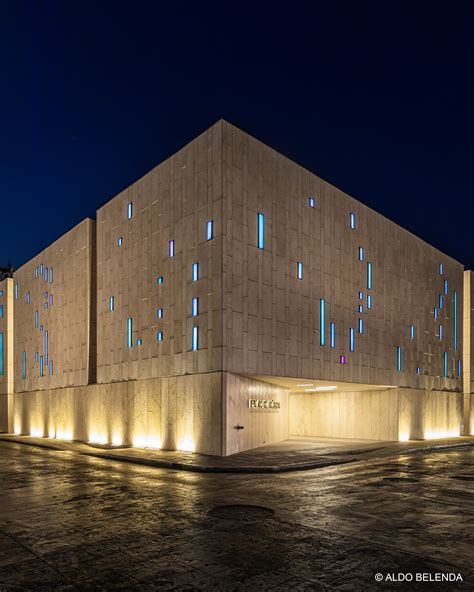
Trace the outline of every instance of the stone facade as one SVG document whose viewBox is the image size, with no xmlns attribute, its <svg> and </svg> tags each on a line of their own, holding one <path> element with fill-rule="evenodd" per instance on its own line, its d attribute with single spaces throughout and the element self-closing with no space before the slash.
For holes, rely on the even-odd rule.
<svg viewBox="0 0 474 592">
<path fill-rule="evenodd" d="M 91 279 L 93 272 L 95 229 L 95 221 L 87 219 L 67 233 L 15 272 L 14 284 L 15 348 L 16 353 L 14 361 L 15 392 L 31 391 L 55 388 L 86 385 L 90 380 L 90 374 L 95 363 L 95 334 L 92 324 L 95 313 L 91 293 Z"/>
<path fill-rule="evenodd" d="M 15 398 L 9 412 L 17 432 L 97 441 L 187 449 L 225 455 L 286 439 L 292 435 L 352 437 L 374 439 L 422 438 L 461 432 L 463 385 L 473 362 L 462 341 L 467 322 L 465 279 L 463 266 L 348 195 L 225 121 L 220 121 L 97 210 L 97 222 L 86 220 L 18 270 L 10 287 L 15 325 L 9 370 L 15 386 L 1 389 Z M 307 393 L 303 387 L 306 381 L 333 383 L 337 392 Z"/>
</svg>

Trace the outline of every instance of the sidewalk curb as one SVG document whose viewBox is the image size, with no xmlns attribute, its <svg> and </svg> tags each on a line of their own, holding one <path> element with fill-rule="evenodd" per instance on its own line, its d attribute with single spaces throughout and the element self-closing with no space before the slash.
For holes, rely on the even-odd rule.
<svg viewBox="0 0 474 592">
<path fill-rule="evenodd" d="M 272 466 L 223 466 L 195 465 L 171 461 L 152 459 L 143 459 L 129 456 L 104 454 L 89 452 L 77 452 L 81 455 L 134 464 L 159 468 L 192 472 L 207 473 L 273 473 L 290 472 L 314 469 L 323 468 L 335 465 L 341 465 L 355 462 L 356 459 L 346 460 L 338 460 L 316 461 L 312 462 L 288 465 Z"/>
<path fill-rule="evenodd" d="M 307 462 L 282 465 L 255 465 L 239 466 L 223 465 L 219 466 L 182 463 L 176 461 L 145 458 L 120 454 L 110 454 L 106 452 L 77 450 L 64 445 L 26 440 L 12 436 L 0 436 L 0 441 L 30 446 L 58 452 L 72 452 L 79 455 L 108 460 L 171 470 L 204 473 L 251 474 L 272 474 L 310 470 L 348 464 L 362 461 L 374 460 L 373 456 L 363 458 L 359 457 L 375 450 L 359 451 L 343 453 L 342 456 L 358 454 L 358 458 L 330 458 L 322 456 L 317 460 Z M 391 454 L 387 454 L 386 458 L 406 454 L 443 451 L 453 449 L 474 446 L 474 442 L 457 442 L 427 446 L 413 447 L 400 450 L 393 450 Z M 387 448 L 376 448 L 376 450 L 382 450 Z"/>
</svg>

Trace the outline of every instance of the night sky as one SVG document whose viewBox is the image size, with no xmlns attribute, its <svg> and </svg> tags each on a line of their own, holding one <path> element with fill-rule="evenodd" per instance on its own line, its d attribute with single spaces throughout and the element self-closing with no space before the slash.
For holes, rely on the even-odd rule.
<svg viewBox="0 0 474 592">
<path fill-rule="evenodd" d="M 474 3 L 461 0 L 393 2 L 315 2 L 310 12 L 303 4 L 257 2 L 218 3 L 162 2 L 29 2 L 3 0 L 0 8 L 2 27 L 0 197 L 1 201 L 0 266 L 9 259 L 18 267 L 87 216 L 94 217 L 96 209 L 220 118 L 225 118 L 470 267 L 474 268 L 473 66 L 474 62 Z"/>
</svg>

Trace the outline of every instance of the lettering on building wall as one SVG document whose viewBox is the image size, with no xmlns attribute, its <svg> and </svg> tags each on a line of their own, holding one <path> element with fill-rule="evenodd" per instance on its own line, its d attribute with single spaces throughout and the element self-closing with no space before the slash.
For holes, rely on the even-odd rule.
<svg viewBox="0 0 474 592">
<path fill-rule="evenodd" d="M 280 410 L 280 402 L 274 400 L 252 399 L 248 399 L 248 407 L 251 409 L 259 409 Z"/>
</svg>

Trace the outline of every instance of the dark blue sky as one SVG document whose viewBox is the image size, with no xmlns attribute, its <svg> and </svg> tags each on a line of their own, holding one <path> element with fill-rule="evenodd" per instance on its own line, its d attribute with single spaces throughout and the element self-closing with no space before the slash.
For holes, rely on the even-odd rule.
<svg viewBox="0 0 474 592">
<path fill-rule="evenodd" d="M 2 4 L 1 130 L 0 189 L 2 228 L 0 234 L 0 262 L 9 259 L 18 267 L 86 216 L 95 217 L 95 209 L 222 116 L 474 269 L 473 79 L 474 63 L 474 5 L 469 1 L 336 2 L 289 3 L 279 10 L 276 3 L 210 3 L 164 2 L 29 2 L 5 0 Z"/>
</svg>

